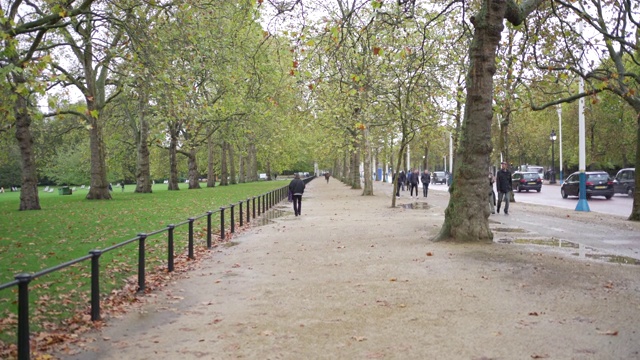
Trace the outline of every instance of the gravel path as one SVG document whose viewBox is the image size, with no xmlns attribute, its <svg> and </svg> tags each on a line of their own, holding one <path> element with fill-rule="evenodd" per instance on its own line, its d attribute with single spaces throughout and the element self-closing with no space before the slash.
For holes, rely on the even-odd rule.
<svg viewBox="0 0 640 360">
<path fill-rule="evenodd" d="M 265 226 L 253 227 L 234 237 L 229 245 L 210 252 L 196 270 L 162 290 L 146 296 L 145 303 L 122 317 L 110 319 L 101 331 L 87 334 L 87 348 L 79 353 L 58 355 L 68 359 L 537 359 L 640 359 L 640 266 L 604 263 L 570 256 L 571 249 L 548 251 L 542 248 L 495 243 L 491 245 L 431 243 L 442 224 L 448 193 L 431 190 L 428 199 L 409 200 L 405 192 L 399 202 L 418 209 L 390 208 L 391 185 L 376 183 L 375 196 L 367 197 L 332 178 L 328 184 L 321 178 L 308 183 L 303 200 L 301 217 L 295 217 L 287 202 L 278 205 L 288 214 Z M 499 218 L 492 215 L 493 226 L 501 226 Z"/>
</svg>

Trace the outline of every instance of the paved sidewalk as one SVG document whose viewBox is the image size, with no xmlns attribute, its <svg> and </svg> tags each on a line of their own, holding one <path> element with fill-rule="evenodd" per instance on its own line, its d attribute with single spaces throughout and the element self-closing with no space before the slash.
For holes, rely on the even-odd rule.
<svg viewBox="0 0 640 360">
<path fill-rule="evenodd" d="M 146 304 L 119 319 L 108 319 L 104 330 L 86 335 L 91 341 L 86 352 L 62 357 L 69 359 L 528 359 L 535 358 L 566 359 L 621 359 L 640 358 L 640 267 L 616 265 L 575 259 L 558 251 L 546 252 L 502 244 L 491 245 L 436 243 L 430 241 L 442 224 L 449 194 L 431 190 L 427 199 L 410 200 L 404 193 L 398 202 L 406 207 L 391 208 L 391 186 L 376 182 L 374 196 L 366 198 L 333 178 L 328 184 L 321 178 L 308 183 L 302 202 L 302 217 L 295 217 L 287 202 L 278 205 L 289 213 L 271 224 L 252 228 L 232 239 L 230 245 L 211 252 L 198 269 L 159 293 L 148 295 Z"/>
</svg>

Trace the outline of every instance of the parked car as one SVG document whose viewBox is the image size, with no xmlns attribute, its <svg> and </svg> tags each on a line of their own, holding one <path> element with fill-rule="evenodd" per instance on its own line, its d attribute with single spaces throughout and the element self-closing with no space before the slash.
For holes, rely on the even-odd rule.
<svg viewBox="0 0 640 360">
<path fill-rule="evenodd" d="M 446 173 L 442 171 L 434 171 L 432 175 L 432 179 L 431 183 L 434 184 L 446 184 L 447 180 Z"/>
<path fill-rule="evenodd" d="M 519 168 L 518 172 L 536 172 L 541 179 L 545 178 L 544 177 L 544 169 L 542 166 L 534 165 L 521 165 Z"/>
<path fill-rule="evenodd" d="M 635 168 L 626 168 L 620 170 L 615 177 L 613 181 L 614 193 L 626 194 L 632 198 L 635 191 Z"/>
<path fill-rule="evenodd" d="M 611 199 L 614 194 L 613 182 L 608 173 L 601 171 L 586 171 L 586 197 L 590 198 L 593 196 L 603 196 L 607 199 Z M 569 196 L 579 196 L 579 172 L 575 172 L 568 176 L 561 186 L 561 196 L 566 199 Z"/>
<path fill-rule="evenodd" d="M 540 177 L 538 172 L 514 172 L 512 175 L 512 190 L 520 192 L 524 190 L 528 192 L 531 190 L 535 190 L 540 193 L 542 185 L 542 180 Z"/>
</svg>

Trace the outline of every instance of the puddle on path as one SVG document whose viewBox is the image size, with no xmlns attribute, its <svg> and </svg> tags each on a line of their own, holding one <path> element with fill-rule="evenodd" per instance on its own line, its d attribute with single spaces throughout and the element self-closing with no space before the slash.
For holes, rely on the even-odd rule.
<svg viewBox="0 0 640 360">
<path fill-rule="evenodd" d="M 505 244 L 532 245 L 557 248 L 565 248 L 576 249 L 579 251 L 570 253 L 572 256 L 576 256 L 579 258 L 590 259 L 612 263 L 636 265 L 640 265 L 640 259 L 625 256 L 609 254 L 604 254 L 593 248 L 582 244 L 564 240 L 552 238 L 550 239 L 539 238 L 537 239 L 500 239 L 495 242 Z"/>
<path fill-rule="evenodd" d="M 516 233 L 526 233 L 527 231 L 523 229 L 519 228 L 494 228 L 493 231 L 497 232 Z"/>
<path fill-rule="evenodd" d="M 432 208 L 430 207 L 432 206 L 427 203 L 421 202 L 413 202 L 415 203 L 403 204 L 398 206 L 407 209 L 415 209 L 424 210 Z"/>
<path fill-rule="evenodd" d="M 262 214 L 256 219 L 251 219 L 251 226 L 261 226 L 269 224 L 274 222 L 271 220 L 287 215 L 289 212 L 281 210 L 276 208 L 268 210 Z"/>
</svg>

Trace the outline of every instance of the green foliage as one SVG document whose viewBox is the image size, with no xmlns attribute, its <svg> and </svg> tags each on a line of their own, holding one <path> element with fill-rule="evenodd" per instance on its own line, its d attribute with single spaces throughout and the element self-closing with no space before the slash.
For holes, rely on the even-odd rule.
<svg viewBox="0 0 640 360">
<path fill-rule="evenodd" d="M 0 164 L 0 186 L 4 188 L 6 192 L 13 186 L 18 186 L 21 182 L 21 168 L 19 162 L 15 158 L 10 161 Z"/>
<path fill-rule="evenodd" d="M 88 149 L 88 141 L 84 141 L 77 144 L 72 144 L 63 146 L 57 149 L 56 156 L 52 159 L 52 163 L 47 166 L 44 170 L 44 174 L 58 185 L 81 185 L 90 183 L 90 169 L 91 167 Z"/>
</svg>

